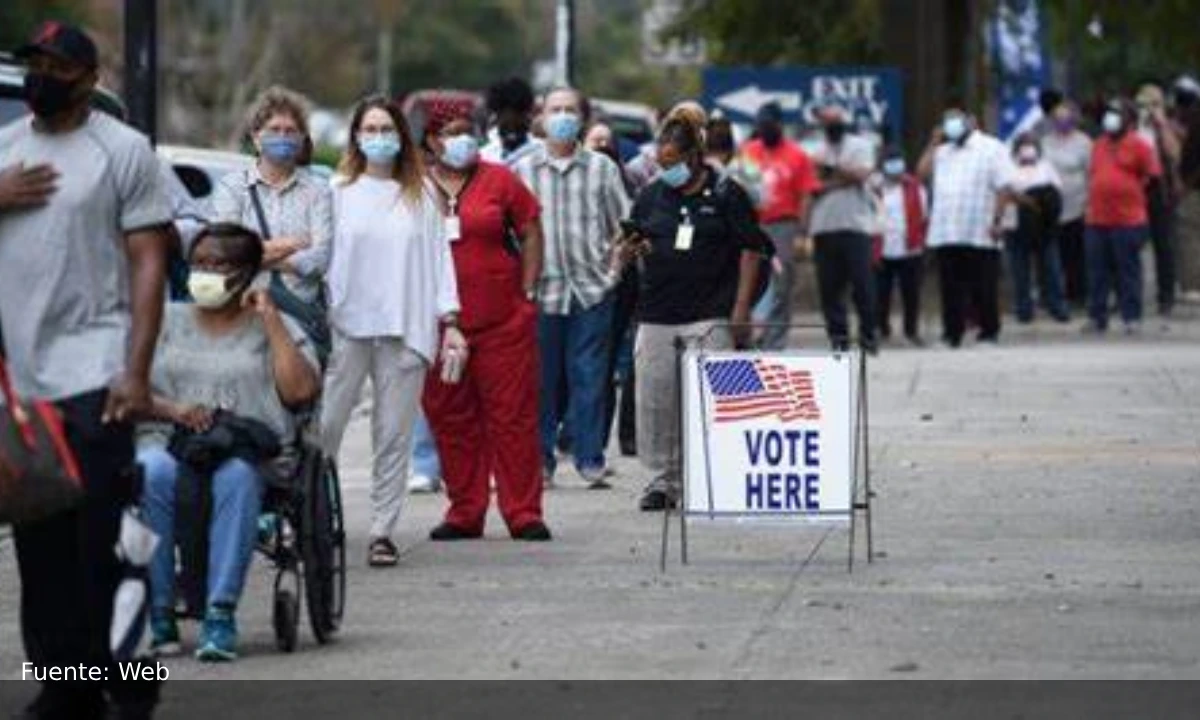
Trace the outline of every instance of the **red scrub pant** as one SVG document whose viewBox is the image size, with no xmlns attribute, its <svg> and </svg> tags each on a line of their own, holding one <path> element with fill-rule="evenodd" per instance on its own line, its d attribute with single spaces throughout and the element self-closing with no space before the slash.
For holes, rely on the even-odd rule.
<svg viewBox="0 0 1200 720">
<path fill-rule="evenodd" d="M 535 306 L 524 304 L 504 323 L 476 331 L 465 331 L 471 355 L 460 383 L 453 385 L 442 383 L 440 362 L 430 372 L 425 386 L 423 404 L 441 459 L 444 483 L 450 504 L 444 521 L 469 533 L 482 532 L 490 498 L 490 480 L 494 477 L 499 510 L 512 534 L 542 519 L 542 482 L 538 428 L 538 360 Z"/>
</svg>

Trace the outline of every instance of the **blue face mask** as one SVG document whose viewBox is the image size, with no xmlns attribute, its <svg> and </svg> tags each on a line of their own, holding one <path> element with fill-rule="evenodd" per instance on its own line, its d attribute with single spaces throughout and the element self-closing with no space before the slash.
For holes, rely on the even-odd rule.
<svg viewBox="0 0 1200 720">
<path fill-rule="evenodd" d="M 661 172 L 659 177 L 664 183 L 673 188 L 678 189 L 683 187 L 692 179 L 692 173 L 691 169 L 686 162 L 680 162 L 666 169 Z"/>
<path fill-rule="evenodd" d="M 569 112 L 557 112 L 548 116 L 545 123 L 545 129 L 550 140 L 561 143 L 569 143 L 577 140 L 581 127 L 581 121 L 576 114 Z"/>
<path fill-rule="evenodd" d="M 299 154 L 302 147 L 302 140 L 298 137 L 290 135 L 265 134 L 260 137 L 261 154 L 270 161 L 282 164 L 286 164 L 294 162 Z"/>
<path fill-rule="evenodd" d="M 905 170 L 905 163 L 903 159 L 893 158 L 885 161 L 882 166 L 883 171 L 886 176 L 895 178 L 901 176 Z"/>
<path fill-rule="evenodd" d="M 402 149 L 402 144 L 398 135 L 394 133 L 382 133 L 376 135 L 360 136 L 358 140 L 358 146 L 369 164 L 378 166 L 391 165 Z"/>
<path fill-rule="evenodd" d="M 479 149 L 478 141 L 473 136 L 466 134 L 459 134 L 444 140 L 444 151 L 441 158 L 446 165 L 457 170 L 465 169 L 475 164 L 477 160 Z"/>
</svg>

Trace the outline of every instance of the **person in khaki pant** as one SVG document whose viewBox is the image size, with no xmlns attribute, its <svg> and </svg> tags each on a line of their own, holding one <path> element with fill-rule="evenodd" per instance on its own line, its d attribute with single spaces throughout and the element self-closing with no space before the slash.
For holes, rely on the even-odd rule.
<svg viewBox="0 0 1200 720">
<path fill-rule="evenodd" d="M 741 185 L 705 164 L 700 128 L 686 119 L 674 118 L 665 122 L 658 139 L 658 161 L 663 170 L 658 179 L 641 192 L 631 212 L 631 227 L 615 248 L 617 266 L 640 257 L 642 268 L 638 307 L 640 325 L 635 345 L 637 422 L 637 440 L 640 460 L 653 477 L 639 504 L 643 511 L 660 511 L 677 505 L 681 490 L 678 383 L 676 360 L 676 341 L 702 342 L 707 349 L 725 349 L 747 343 L 749 330 L 748 321 L 762 253 L 770 241 L 760 229 L 750 199 Z"/>
</svg>

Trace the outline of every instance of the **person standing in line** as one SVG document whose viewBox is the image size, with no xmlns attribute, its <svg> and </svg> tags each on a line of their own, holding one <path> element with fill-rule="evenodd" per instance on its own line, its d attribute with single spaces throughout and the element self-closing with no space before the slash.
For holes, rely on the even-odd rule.
<svg viewBox="0 0 1200 720">
<path fill-rule="evenodd" d="M 432 530 L 429 537 L 436 542 L 482 538 L 494 479 L 499 509 L 513 540 L 549 541 L 552 534 L 543 519 L 538 405 L 537 286 L 542 264 L 542 239 L 537 198 L 503 165 L 478 160 L 478 144 L 467 116 L 448 108 L 445 112 L 434 112 L 426 129 L 425 146 L 435 160 L 428 171 L 446 219 L 462 306 L 461 327 L 473 352 L 459 383 L 447 383 L 444 357 L 424 388 L 424 404 L 445 469 L 444 479 L 449 503 L 443 522 Z M 520 239 L 519 249 L 509 245 L 509 233 Z"/>
<path fill-rule="evenodd" d="M 104 669 L 104 682 L 45 682 L 24 716 L 38 718 L 151 717 L 158 698 L 158 682 L 123 681 L 109 649 L 114 600 L 122 569 L 114 552 L 123 508 L 137 501 L 134 477 L 134 421 L 151 410 L 150 376 L 164 305 L 167 226 L 172 219 L 156 156 L 147 138 L 112 117 L 89 109 L 89 98 L 98 80 L 98 55 L 94 42 L 78 28 L 48 21 L 16 55 L 28 63 L 23 95 L 32 113 L 0 128 L 0 325 L 8 376 L 18 397 L 53 401 L 64 420 L 67 439 L 83 475 L 84 496 L 76 507 L 12 528 L 19 576 L 22 639 L 28 661 L 40 669 L 79 666 Z"/>
<path fill-rule="evenodd" d="M 1061 102 L 1052 111 L 1050 130 L 1043 135 L 1041 142 L 1044 155 L 1061 180 L 1062 207 L 1058 228 L 1058 237 L 1065 284 L 1065 295 L 1068 302 L 1081 306 L 1085 304 L 1087 283 L 1086 278 L 1086 261 L 1084 249 L 1084 213 L 1087 203 L 1087 189 L 1093 141 L 1078 128 L 1078 109 L 1070 102 Z"/>
<path fill-rule="evenodd" d="M 865 185 L 875 170 L 876 159 L 869 141 L 849 133 L 849 121 L 844 108 L 830 105 L 818 110 L 818 119 L 824 131 L 824 143 L 814 154 L 813 161 L 817 167 L 820 184 L 814 195 L 808 230 L 814 241 L 818 283 L 828 338 L 835 349 L 849 349 L 850 337 L 843 295 L 848 284 L 859 318 L 859 342 L 866 353 L 877 354 L 875 287 L 872 275 L 873 234 L 878 223 L 873 196 Z"/>
<path fill-rule="evenodd" d="M 758 211 L 761 224 L 774 243 L 777 267 L 782 271 L 773 277 L 768 293 L 769 305 L 766 320 L 768 324 L 759 345 L 768 350 L 779 350 L 786 347 L 792 308 L 791 296 L 795 273 L 794 248 L 798 240 L 805 236 L 804 220 L 807 216 L 810 199 L 820 185 L 810 158 L 797 144 L 784 136 L 783 112 L 778 103 L 769 102 L 759 110 L 756 120 L 756 137 L 743 145 L 741 154 L 749 166 L 755 168 L 762 178 L 763 194 Z"/>
<path fill-rule="evenodd" d="M 425 182 L 424 165 L 405 118 L 395 105 L 380 95 L 360 101 L 351 120 L 351 142 L 343 156 L 334 185 L 336 224 L 328 276 L 334 348 L 327 377 L 321 423 L 323 448 L 336 458 L 348 423 L 365 381 L 370 379 L 374 395 L 371 421 L 374 454 L 371 525 L 367 564 L 377 567 L 397 565 L 399 553 L 391 538 L 402 510 L 412 453 L 413 428 L 428 367 L 439 357 L 439 327 L 441 331 L 440 357 L 466 362 L 467 344 L 458 326 L 459 301 L 450 246 L 442 214 Z"/>
<path fill-rule="evenodd" d="M 1090 309 L 1090 321 L 1084 328 L 1084 332 L 1100 334 L 1107 331 L 1109 318 L 1110 266 L 1116 269 L 1116 286 L 1120 310 L 1127 334 L 1135 334 L 1140 331 L 1142 316 L 1142 274 L 1140 252 L 1148 236 L 1147 188 L 1162 172 L 1155 151 L 1135 130 L 1136 114 L 1128 101 L 1116 100 L 1108 105 L 1102 119 L 1103 135 L 1095 141 L 1093 148 L 1085 240 L 1088 258 Z"/>
<path fill-rule="evenodd" d="M 898 149 L 888 151 L 882 163 L 881 201 L 883 216 L 883 227 L 876 278 L 880 333 L 885 340 L 891 337 L 890 315 L 892 288 L 898 284 L 902 303 L 904 337 L 915 347 L 924 347 L 919 331 L 921 286 L 923 273 L 925 240 L 928 227 L 928 198 L 924 187 L 918 178 L 907 172 L 904 157 Z"/>
<path fill-rule="evenodd" d="M 608 487 L 603 441 L 605 371 L 609 355 L 608 347 L 613 303 L 611 291 L 618 279 L 609 265 L 610 247 L 629 206 L 619 167 L 608 158 L 580 146 L 584 98 L 575 88 L 552 89 L 544 103 L 547 144 L 516 164 L 515 171 L 538 198 L 542 208 L 542 227 L 546 245 L 544 270 L 539 284 L 541 371 L 541 435 L 545 480 L 552 481 L 556 469 L 555 440 L 561 420 L 559 409 L 559 383 L 565 375 L 575 467 L 591 488 Z"/>
<path fill-rule="evenodd" d="M 1178 172 L 1182 141 L 1174 123 L 1167 117 L 1165 93 L 1158 84 L 1148 83 L 1139 89 L 1136 98 L 1138 116 L 1137 132 L 1153 149 L 1162 172 L 1160 176 L 1151 180 L 1146 193 L 1149 237 L 1153 251 L 1156 285 L 1157 312 L 1164 317 L 1169 317 L 1174 309 L 1176 288 L 1176 259 L 1174 217 L 1180 193 L 1180 182 Z"/>
<path fill-rule="evenodd" d="M 1057 234 L 1062 203 L 1061 180 L 1051 164 L 1042 157 L 1039 141 L 1033 133 L 1026 133 L 1015 139 L 1012 152 L 1014 161 L 1010 185 L 1015 201 L 1005 218 L 1005 241 L 1008 251 L 1015 311 L 1019 323 L 1030 324 L 1034 317 L 1032 266 L 1040 269 L 1039 298 L 1044 308 L 1058 323 L 1069 322 L 1069 313 L 1064 297 L 1061 259 Z"/>
<path fill-rule="evenodd" d="M 652 477 L 639 502 L 641 511 L 660 511 L 677 506 L 682 488 L 679 424 L 679 397 L 676 341 L 703 337 L 706 349 L 729 349 L 748 340 L 751 304 L 763 253 L 770 241 L 760 228 L 748 195 L 738 183 L 708 167 L 704 160 L 705 146 L 699 127 L 679 117 L 665 123 L 658 136 L 658 162 L 663 169 L 657 180 L 639 194 L 630 216 L 634 232 L 619 243 L 614 257 L 618 267 L 640 257 L 643 267 L 638 307 L 639 325 L 635 354 L 638 378 L 637 396 L 639 459 Z"/>
<path fill-rule="evenodd" d="M 932 180 L 932 209 L 927 243 L 936 251 L 940 279 L 943 321 L 943 341 L 951 348 L 960 348 L 965 332 L 968 303 L 975 308 L 980 326 L 978 340 L 987 343 L 998 343 L 1001 326 L 999 307 L 1000 244 L 1003 214 L 1011 198 L 1006 185 L 1012 172 L 1008 149 L 996 138 L 976 128 L 973 120 L 961 107 L 953 106 L 945 112 L 940 127 L 935 130 L 918 166 L 918 176 Z"/>
<path fill-rule="evenodd" d="M 264 268 L 270 272 L 272 297 L 286 314 L 291 308 L 280 300 L 283 293 L 294 296 L 297 302 L 325 309 L 325 300 L 322 295 L 322 274 L 327 266 L 333 226 L 331 191 L 327 181 L 303 167 L 302 162 L 311 151 L 311 140 L 307 123 L 309 103 L 305 98 L 289 90 L 277 86 L 266 89 L 254 102 L 249 112 L 246 127 L 258 157 L 255 167 L 228 174 L 217 183 L 212 198 L 214 222 L 234 223 L 257 230 L 264 238 Z"/>
<path fill-rule="evenodd" d="M 531 134 L 535 100 L 533 91 L 525 80 L 514 77 L 493 84 L 487 91 L 486 104 L 494 123 L 494 137 L 480 150 L 480 157 L 489 162 L 505 164 L 510 168 L 542 146 L 543 142 Z"/>
</svg>

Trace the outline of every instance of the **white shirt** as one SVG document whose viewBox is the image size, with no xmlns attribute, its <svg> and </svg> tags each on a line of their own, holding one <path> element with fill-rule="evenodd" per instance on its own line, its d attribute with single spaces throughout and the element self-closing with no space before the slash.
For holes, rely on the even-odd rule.
<svg viewBox="0 0 1200 720">
<path fill-rule="evenodd" d="M 527 136 L 526 141 L 520 146 L 511 151 L 506 151 L 499 137 L 494 128 L 489 134 L 489 141 L 480 149 L 480 156 L 483 160 L 507 166 L 511 169 L 524 158 L 532 154 L 544 145 L 543 141 L 531 135 Z"/>
<path fill-rule="evenodd" d="M 436 357 L 440 317 L 460 310 L 450 242 L 446 237 L 442 215 L 429 191 L 422 192 L 419 202 L 408 201 L 397 182 L 362 175 L 352 183 L 337 182 L 334 186 L 335 229 L 328 277 L 331 325 L 342 335 L 357 339 L 381 337 L 403 338 L 407 345 L 431 364 Z"/>
<path fill-rule="evenodd" d="M 908 248 L 908 230 L 904 188 L 902 184 L 897 182 L 885 182 L 882 189 L 883 227 L 883 243 L 882 254 L 885 259 L 903 259 L 919 253 Z M 923 211 L 927 207 L 926 192 L 923 187 L 919 189 Z"/>
<path fill-rule="evenodd" d="M 1012 165 L 1007 147 L 996 138 L 977 130 L 972 132 L 962 146 L 952 143 L 944 143 L 936 149 L 934 159 L 932 209 L 928 239 L 928 247 L 962 246 L 999 250 L 999 245 L 991 234 L 998 191 L 1005 187 Z"/>
<path fill-rule="evenodd" d="M 1030 165 L 1015 164 L 1012 169 L 1009 182 L 1010 189 L 1019 194 L 1036 187 L 1049 185 L 1061 190 L 1062 182 L 1054 167 L 1047 160 L 1040 160 Z M 1019 215 L 1018 210 L 1015 206 L 1011 205 L 1006 209 L 1003 226 L 1005 230 L 1013 230 L 1017 228 L 1019 223 Z"/>
</svg>

